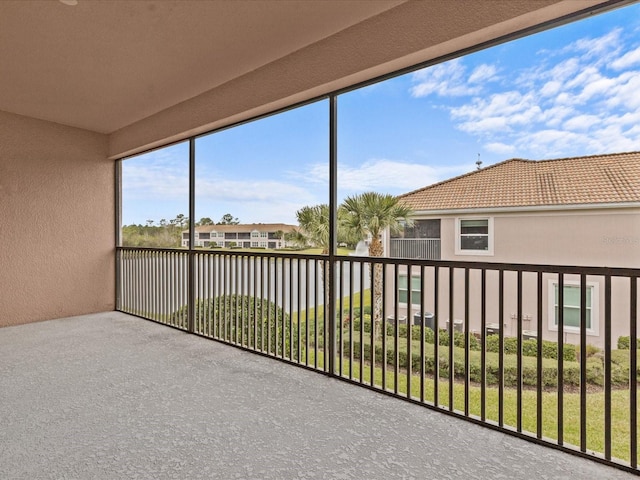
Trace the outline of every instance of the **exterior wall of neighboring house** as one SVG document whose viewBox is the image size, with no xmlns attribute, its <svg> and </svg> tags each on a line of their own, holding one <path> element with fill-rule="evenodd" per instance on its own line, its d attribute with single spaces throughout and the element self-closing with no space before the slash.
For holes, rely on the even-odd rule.
<svg viewBox="0 0 640 480">
<path fill-rule="evenodd" d="M 8 113 L 0 112 L 0 235 L 0 327 L 96 312 L 112 310 L 115 306 L 114 205 L 114 164 L 106 158 L 106 136 L 79 129 Z M 90 242 L 79 231 L 91 232 Z"/>
<path fill-rule="evenodd" d="M 640 267 L 640 204 L 629 207 L 521 210 L 446 212 L 441 214 L 441 260 L 554 265 L 616 267 Z M 537 276 L 533 273 L 524 273 L 522 280 L 522 316 L 525 335 L 531 335 L 537 328 L 538 320 L 542 321 L 544 339 L 558 341 L 558 334 L 555 319 L 555 310 L 557 275 L 544 274 L 542 285 L 542 317 L 538 319 L 537 304 Z M 438 326 L 445 329 L 448 319 L 452 317 L 459 322 L 465 317 L 464 270 L 459 269 L 454 272 L 453 315 L 449 314 L 449 277 L 446 269 L 441 269 L 439 280 Z M 630 288 L 628 280 L 612 278 L 612 340 L 614 347 L 620 335 L 629 335 Z M 592 319 L 587 342 L 602 347 L 604 318 L 604 277 L 586 277 Z M 490 225 L 487 251 L 460 251 L 460 220 L 487 219 Z M 505 335 L 514 336 L 517 332 L 517 274 L 507 271 L 504 275 L 504 311 L 502 319 Z M 479 270 L 471 270 L 469 276 L 469 309 L 470 331 L 481 334 L 481 279 Z M 486 284 L 486 323 L 499 328 L 499 285 L 497 272 L 488 272 Z M 432 313 L 436 307 L 433 296 L 434 268 L 426 268 L 424 274 L 426 288 L 424 310 Z M 570 302 L 569 296 L 578 291 L 571 288 L 579 284 L 579 277 L 567 274 L 564 279 L 567 298 L 564 303 Z M 563 341 L 573 343 L 579 342 L 579 336 L 575 328 L 566 325 Z M 400 304 L 399 317 L 412 315 L 419 310 L 419 300 L 408 310 L 406 302 Z M 396 287 L 391 282 L 386 291 L 387 305 L 393 305 Z M 414 266 L 411 276 L 420 277 L 420 269 Z M 406 268 L 400 270 L 400 275 L 407 275 Z M 394 278 L 391 268 L 387 278 Z M 409 282 L 402 280 L 402 289 Z"/>
</svg>

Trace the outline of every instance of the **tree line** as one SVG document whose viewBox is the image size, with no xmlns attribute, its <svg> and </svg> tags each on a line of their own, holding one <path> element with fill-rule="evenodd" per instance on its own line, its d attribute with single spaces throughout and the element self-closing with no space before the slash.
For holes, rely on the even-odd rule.
<svg viewBox="0 0 640 480">
<path fill-rule="evenodd" d="M 140 224 L 123 225 L 122 229 L 122 245 L 132 247 L 172 248 L 181 246 L 182 231 L 189 228 L 190 223 L 188 217 L 183 214 L 178 214 L 175 218 L 168 220 L 162 218 L 157 223 L 151 219 L 147 220 L 144 225 Z M 197 226 L 214 225 L 232 225 L 240 223 L 239 219 L 228 212 L 217 223 L 208 217 L 204 217 L 194 224 Z"/>
</svg>

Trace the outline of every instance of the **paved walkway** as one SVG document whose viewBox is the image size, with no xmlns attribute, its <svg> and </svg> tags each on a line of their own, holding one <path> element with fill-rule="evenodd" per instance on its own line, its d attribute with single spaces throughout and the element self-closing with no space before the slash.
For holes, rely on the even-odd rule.
<svg viewBox="0 0 640 480">
<path fill-rule="evenodd" d="M 0 479 L 13 479 L 371 479 L 619 479 L 636 477 L 624 472 L 528 442 L 327 377 L 116 312 L 110 312 L 0 329 Z"/>
</svg>

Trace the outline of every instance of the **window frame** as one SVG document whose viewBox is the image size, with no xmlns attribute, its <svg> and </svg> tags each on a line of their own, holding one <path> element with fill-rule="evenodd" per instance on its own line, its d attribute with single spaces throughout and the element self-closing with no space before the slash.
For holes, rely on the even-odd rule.
<svg viewBox="0 0 640 480">
<path fill-rule="evenodd" d="M 417 291 L 413 285 L 413 280 L 416 279 L 419 283 L 421 279 L 420 275 L 411 275 L 411 308 L 420 307 L 421 292 L 422 286 L 420 282 Z M 398 274 L 398 283 L 397 287 L 398 297 L 398 307 L 407 307 L 410 305 L 405 301 L 404 303 L 401 299 L 400 292 L 402 290 L 408 292 L 408 288 L 401 288 L 400 283 L 400 278 L 406 278 L 408 281 L 409 275 L 407 274 Z M 406 285 L 409 286 L 409 283 Z"/>
<path fill-rule="evenodd" d="M 494 256 L 494 218 L 489 216 L 475 216 L 473 217 L 459 217 L 455 218 L 455 255 L 473 255 Z M 483 220 L 487 220 L 487 250 L 481 250 L 463 249 L 461 240 L 462 238 L 462 221 L 474 221 Z"/>
<path fill-rule="evenodd" d="M 587 281 L 586 284 L 587 289 L 591 289 L 591 306 L 587 305 L 587 310 L 591 311 L 591 327 L 586 329 L 587 336 L 599 336 L 599 283 Z M 548 294 L 547 298 L 548 304 L 548 330 L 557 332 L 558 330 L 556 315 L 556 290 L 559 283 L 557 279 L 550 279 L 548 285 Z M 573 326 L 569 326 L 565 324 L 563 330 L 565 333 L 580 334 L 580 327 Z M 565 280 L 564 284 L 565 290 L 567 287 L 580 288 L 580 281 Z M 571 307 L 579 309 L 579 304 L 576 308 L 569 305 L 563 308 Z"/>
</svg>

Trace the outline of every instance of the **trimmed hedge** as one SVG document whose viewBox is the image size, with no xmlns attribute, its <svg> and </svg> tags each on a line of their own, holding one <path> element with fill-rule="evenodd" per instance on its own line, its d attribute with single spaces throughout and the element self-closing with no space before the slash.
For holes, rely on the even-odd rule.
<svg viewBox="0 0 640 480">
<path fill-rule="evenodd" d="M 558 342 L 542 340 L 542 358 L 558 360 Z M 537 357 L 537 339 L 522 340 L 522 355 L 528 357 Z M 568 361 L 577 361 L 579 353 L 579 346 L 572 344 L 563 344 L 563 360 Z M 499 353 L 499 335 L 487 335 L 485 342 L 487 352 Z M 517 337 L 504 337 L 504 353 L 510 355 L 517 353 Z M 440 329 L 438 335 L 438 344 L 442 346 L 449 346 L 450 342 L 449 333 L 447 329 Z M 465 348 L 465 333 L 454 331 L 454 347 Z M 481 347 L 480 341 L 472 334 L 468 334 L 469 342 L 469 350 L 474 351 L 480 351 Z M 424 326 L 424 339 L 426 343 L 433 344 L 435 340 L 435 332 L 431 329 Z M 411 336 L 413 340 L 420 341 L 420 325 L 411 325 Z M 371 317 L 365 313 L 364 320 L 364 333 L 371 333 Z M 398 327 L 398 337 L 406 339 L 408 326 L 401 323 Z M 394 336 L 396 325 L 387 323 L 387 336 Z M 586 356 L 590 357 L 600 350 L 589 344 Z M 360 332 L 360 319 L 354 319 L 353 324 L 354 332 Z M 621 350 L 620 343 L 620 339 L 618 345 Z M 622 339 L 630 337 L 619 337 Z"/>
<path fill-rule="evenodd" d="M 627 386 L 629 381 L 629 373 L 628 354 L 626 359 L 618 354 L 618 358 L 612 358 L 612 384 L 616 386 Z M 498 353 L 487 352 L 486 359 L 485 377 L 487 385 L 498 385 L 500 374 Z M 542 387 L 557 387 L 558 375 L 557 361 L 550 359 L 543 359 L 542 366 Z M 599 358 L 588 358 L 587 363 L 587 382 L 594 385 L 603 385 L 604 379 L 604 370 L 602 362 Z M 527 386 L 537 386 L 537 362 L 535 358 L 529 357 L 522 357 L 522 383 Z M 518 379 L 517 360 L 516 355 L 504 355 L 504 386 L 515 387 Z M 578 362 L 572 361 L 565 361 L 563 367 L 563 376 L 564 384 L 570 386 L 580 386 L 580 366 Z M 481 361 L 480 352 L 470 351 L 469 377 L 472 382 L 480 383 L 481 379 Z M 461 377 L 465 376 L 464 357 L 464 349 L 454 347 L 454 376 Z M 432 348 L 425 348 L 424 373 L 433 375 L 435 370 L 435 356 Z M 439 375 L 444 378 L 449 376 L 448 349 L 443 349 L 439 354 Z M 412 351 L 411 368 L 414 373 L 420 371 L 420 354 Z M 386 356 L 386 363 L 394 366 L 396 355 L 392 345 L 388 345 Z M 398 354 L 398 367 L 406 370 L 407 362 L 407 352 L 400 350 Z M 376 365 L 381 367 L 382 349 L 381 345 L 376 345 L 375 351 Z M 353 341 L 353 352 L 354 360 L 360 360 L 360 342 Z M 371 350 L 369 345 L 365 345 L 364 354 L 364 360 L 371 362 Z M 346 357 L 350 354 L 348 340 L 343 346 Z"/>
<path fill-rule="evenodd" d="M 542 358 L 553 359 L 558 359 L 558 343 L 550 341 L 542 340 Z M 537 357 L 537 339 L 522 340 L 522 355 L 528 357 Z M 577 357 L 577 350 L 576 345 L 570 344 L 563 344 L 563 359 L 567 361 L 576 361 Z M 499 353 L 499 335 L 490 335 L 486 337 L 485 343 L 488 352 Z M 504 337 L 504 352 L 507 354 L 517 354 L 517 337 Z"/>
</svg>

